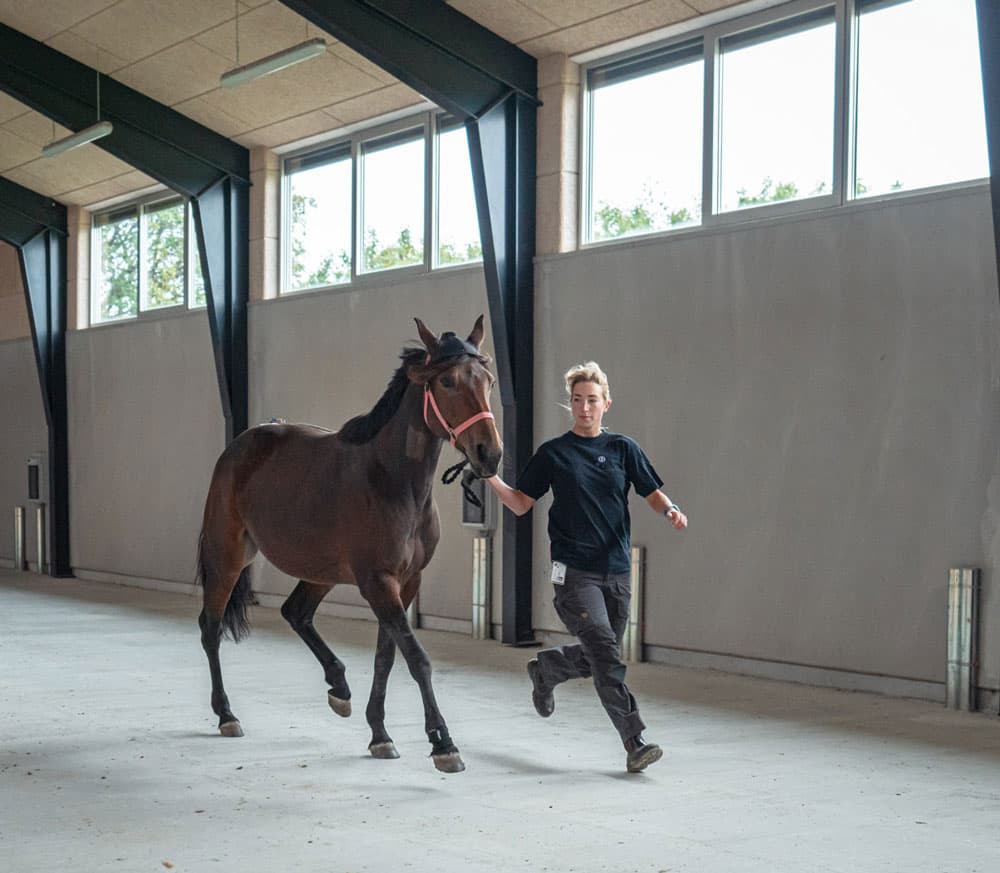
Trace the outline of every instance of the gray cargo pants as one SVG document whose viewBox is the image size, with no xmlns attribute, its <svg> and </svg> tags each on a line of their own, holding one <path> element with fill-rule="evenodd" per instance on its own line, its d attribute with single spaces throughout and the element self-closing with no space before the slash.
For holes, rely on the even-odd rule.
<svg viewBox="0 0 1000 873">
<path fill-rule="evenodd" d="M 555 584 L 554 606 L 559 616 L 571 633 L 578 638 L 579 644 L 558 647 L 541 651 L 537 657 L 541 680 L 551 688 L 569 679 L 592 677 L 598 695 L 610 719 L 624 741 L 640 733 L 646 727 L 639 715 L 635 699 L 624 683 L 626 666 L 621 658 L 620 644 L 627 622 L 631 594 L 629 573 L 604 574 L 567 568 L 564 585 Z"/>
</svg>

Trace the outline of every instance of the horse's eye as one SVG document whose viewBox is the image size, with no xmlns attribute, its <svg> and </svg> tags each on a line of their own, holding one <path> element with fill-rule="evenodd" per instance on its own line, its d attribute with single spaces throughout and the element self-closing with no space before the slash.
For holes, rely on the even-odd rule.
<svg viewBox="0 0 1000 873">
<path fill-rule="evenodd" d="M 455 382 L 453 378 L 449 376 L 445 375 L 440 377 L 439 381 L 441 386 L 447 389 L 451 389 L 455 387 Z"/>
</svg>

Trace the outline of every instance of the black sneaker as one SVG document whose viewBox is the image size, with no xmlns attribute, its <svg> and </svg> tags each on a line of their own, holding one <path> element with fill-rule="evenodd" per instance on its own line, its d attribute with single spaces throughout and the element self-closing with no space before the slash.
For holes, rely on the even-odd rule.
<svg viewBox="0 0 1000 873">
<path fill-rule="evenodd" d="M 527 664 L 527 672 L 533 686 L 532 695 L 532 701 L 537 712 L 541 717 L 546 718 L 552 715 L 554 711 L 554 698 L 553 691 L 541 680 L 538 659 L 531 659 Z"/>
<path fill-rule="evenodd" d="M 625 746 L 627 753 L 627 771 L 632 773 L 639 772 L 659 760 L 662 756 L 662 750 L 657 744 L 645 742 L 640 734 L 626 741 Z"/>
</svg>

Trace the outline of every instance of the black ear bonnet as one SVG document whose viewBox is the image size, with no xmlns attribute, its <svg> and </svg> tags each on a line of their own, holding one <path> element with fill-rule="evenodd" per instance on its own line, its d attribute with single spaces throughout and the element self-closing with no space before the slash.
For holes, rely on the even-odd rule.
<svg viewBox="0 0 1000 873">
<path fill-rule="evenodd" d="M 432 365 L 447 360 L 464 356 L 480 357 L 479 349 L 471 343 L 458 337 L 454 332 L 446 331 L 438 339 L 436 351 L 430 357 L 428 364 Z"/>
</svg>

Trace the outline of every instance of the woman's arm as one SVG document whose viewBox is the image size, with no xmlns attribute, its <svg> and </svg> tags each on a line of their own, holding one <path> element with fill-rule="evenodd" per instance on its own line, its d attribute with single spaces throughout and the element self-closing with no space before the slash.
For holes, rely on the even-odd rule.
<svg viewBox="0 0 1000 873">
<path fill-rule="evenodd" d="M 686 515 L 667 496 L 663 491 L 657 489 L 647 495 L 645 499 L 652 509 L 659 514 L 666 516 L 675 529 L 682 530 L 686 528 L 688 524 Z"/>
<path fill-rule="evenodd" d="M 535 500 L 522 492 L 509 486 L 497 475 L 485 480 L 498 497 L 502 503 L 518 516 L 522 516 L 533 507 Z"/>
</svg>

